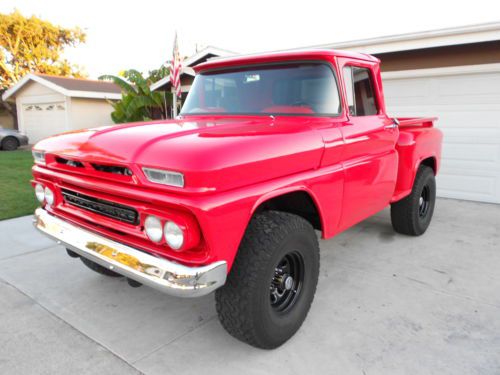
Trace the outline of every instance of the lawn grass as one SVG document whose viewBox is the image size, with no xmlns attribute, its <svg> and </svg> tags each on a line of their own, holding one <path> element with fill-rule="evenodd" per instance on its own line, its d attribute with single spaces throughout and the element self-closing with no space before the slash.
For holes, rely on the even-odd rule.
<svg viewBox="0 0 500 375">
<path fill-rule="evenodd" d="M 33 163 L 33 159 L 30 150 L 19 150 L 17 151 L 0 151 L 0 220 L 32 214 L 38 203 L 34 195 L 34 191 L 29 181 L 32 177 L 31 170 Z"/>
</svg>

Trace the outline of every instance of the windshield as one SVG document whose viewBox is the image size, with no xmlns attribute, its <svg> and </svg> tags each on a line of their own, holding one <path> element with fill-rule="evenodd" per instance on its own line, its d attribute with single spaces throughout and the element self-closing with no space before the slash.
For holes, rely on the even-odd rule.
<svg viewBox="0 0 500 375">
<path fill-rule="evenodd" d="M 202 73 L 196 76 L 180 115 L 209 114 L 250 114 L 317 115 L 337 115 L 340 111 L 340 101 L 336 81 L 332 70 L 326 64 L 314 63 L 293 63 L 295 64 L 277 65 L 256 68 Z"/>
</svg>

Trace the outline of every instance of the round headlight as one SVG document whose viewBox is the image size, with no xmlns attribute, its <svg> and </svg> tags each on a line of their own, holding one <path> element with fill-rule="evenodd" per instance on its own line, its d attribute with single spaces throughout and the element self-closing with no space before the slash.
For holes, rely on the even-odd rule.
<svg viewBox="0 0 500 375">
<path fill-rule="evenodd" d="M 149 239 L 154 242 L 160 242 L 163 236 L 163 230 L 161 221 L 156 217 L 154 216 L 148 216 L 145 221 L 145 232 Z"/>
<path fill-rule="evenodd" d="M 36 184 L 35 189 L 35 193 L 37 200 L 41 203 L 43 203 L 45 198 L 45 196 L 44 187 L 40 184 Z"/>
<path fill-rule="evenodd" d="M 167 221 L 164 228 L 165 239 L 167 243 L 172 249 L 177 250 L 181 248 L 184 242 L 184 235 L 182 229 L 178 225 L 171 221 Z"/>
<path fill-rule="evenodd" d="M 54 201 L 54 194 L 52 190 L 47 187 L 46 187 L 44 191 L 45 197 L 45 199 L 48 205 L 53 205 Z"/>
</svg>

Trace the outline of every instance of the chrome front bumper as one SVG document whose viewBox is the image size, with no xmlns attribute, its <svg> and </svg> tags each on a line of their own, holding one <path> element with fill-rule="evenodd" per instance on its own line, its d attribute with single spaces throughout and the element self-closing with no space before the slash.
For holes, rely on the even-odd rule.
<svg viewBox="0 0 500 375">
<path fill-rule="evenodd" d="M 188 267 L 144 252 L 112 240 L 69 223 L 50 214 L 42 208 L 37 208 L 34 215 L 34 226 L 40 231 L 81 256 L 122 275 L 171 295 L 182 297 L 196 297 L 208 294 L 225 283 L 227 272 L 227 265 L 225 261 L 216 262 L 206 266 L 198 267 Z"/>
</svg>

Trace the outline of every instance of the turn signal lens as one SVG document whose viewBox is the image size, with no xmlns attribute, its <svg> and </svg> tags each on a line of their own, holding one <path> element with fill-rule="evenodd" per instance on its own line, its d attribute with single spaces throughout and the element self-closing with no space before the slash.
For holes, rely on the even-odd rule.
<svg viewBox="0 0 500 375">
<path fill-rule="evenodd" d="M 44 191 L 45 196 L 45 200 L 48 205 L 52 206 L 54 202 L 54 194 L 52 190 L 47 187 L 46 187 Z"/>
<path fill-rule="evenodd" d="M 182 173 L 164 170 L 153 169 L 151 168 L 143 168 L 143 171 L 148 180 L 155 183 L 172 186 L 179 187 L 184 187 L 184 176 Z"/>
<path fill-rule="evenodd" d="M 148 216 L 145 221 L 145 232 L 149 239 L 154 242 L 160 242 L 163 236 L 163 230 L 161 221 L 156 217 L 154 216 Z"/>
<path fill-rule="evenodd" d="M 167 243 L 171 248 L 175 250 L 179 250 L 182 246 L 184 242 L 184 234 L 181 228 L 175 223 L 171 221 L 167 221 L 164 227 L 165 239 Z"/>
<path fill-rule="evenodd" d="M 43 203 L 45 199 L 45 194 L 44 187 L 40 184 L 36 184 L 35 189 L 35 193 L 37 200 L 41 203 Z"/>
<path fill-rule="evenodd" d="M 45 152 L 41 151 L 32 150 L 32 154 L 33 156 L 35 164 L 46 165 L 45 156 Z"/>
</svg>

